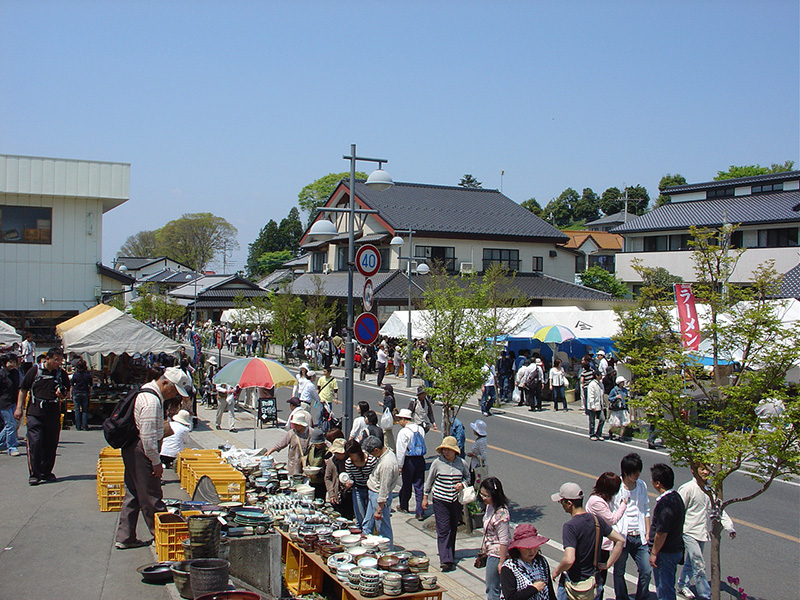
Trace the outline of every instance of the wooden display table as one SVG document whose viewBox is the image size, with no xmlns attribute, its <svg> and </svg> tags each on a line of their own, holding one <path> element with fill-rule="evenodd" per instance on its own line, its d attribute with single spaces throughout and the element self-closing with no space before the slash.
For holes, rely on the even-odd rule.
<svg viewBox="0 0 800 600">
<path fill-rule="evenodd" d="M 422 589 L 413 593 L 406 593 L 396 596 L 381 595 L 373 598 L 367 598 L 361 595 L 358 591 L 339 581 L 335 574 L 332 574 L 324 559 L 316 553 L 306 551 L 295 544 L 285 531 L 278 530 L 281 535 L 281 541 L 282 558 L 285 565 L 285 579 L 287 588 L 295 596 L 308 594 L 314 592 L 322 592 L 323 588 L 333 589 L 335 598 L 343 600 L 441 600 L 445 589 L 439 584 L 434 590 L 426 590 Z"/>
</svg>

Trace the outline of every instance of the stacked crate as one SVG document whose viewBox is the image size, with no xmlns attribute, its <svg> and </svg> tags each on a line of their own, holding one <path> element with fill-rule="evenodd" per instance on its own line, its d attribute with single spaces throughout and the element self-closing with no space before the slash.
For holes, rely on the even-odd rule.
<svg viewBox="0 0 800 600">
<path fill-rule="evenodd" d="M 121 455 L 121 450 L 107 447 L 101 450 L 97 464 L 97 494 L 101 512 L 116 512 L 120 511 L 125 492 L 124 485 L 124 467 Z"/>
<path fill-rule="evenodd" d="M 181 487 L 192 497 L 199 480 L 204 476 L 208 476 L 213 483 L 221 501 L 245 501 L 246 478 L 242 473 L 221 459 L 219 455 L 185 455 L 179 454 Z"/>
<path fill-rule="evenodd" d="M 155 513 L 155 545 L 159 561 L 177 561 L 184 560 L 184 552 L 182 544 L 182 540 L 189 538 L 187 518 L 190 516 L 202 514 L 201 511 L 183 511 L 181 516 L 167 512 Z"/>
</svg>

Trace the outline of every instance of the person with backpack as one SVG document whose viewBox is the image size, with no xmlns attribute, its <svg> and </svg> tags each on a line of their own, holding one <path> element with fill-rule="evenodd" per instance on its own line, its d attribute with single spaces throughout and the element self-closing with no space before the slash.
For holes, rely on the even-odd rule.
<svg viewBox="0 0 800 600">
<path fill-rule="evenodd" d="M 164 402 L 177 396 L 188 399 L 191 381 L 184 371 L 176 367 L 170 367 L 157 379 L 144 384 L 134 398 L 132 414 L 135 425 L 136 434 L 133 440 L 122 447 L 122 454 L 126 494 L 123 500 L 115 540 L 115 548 L 122 550 L 150 545 L 152 541 L 142 541 L 137 538 L 137 524 L 140 512 L 151 535 L 155 536 L 154 514 L 167 510 L 162 498 L 161 480 L 164 468 L 160 455 L 159 444 L 162 440 L 164 427 Z"/>
<path fill-rule="evenodd" d="M 22 416 L 26 398 L 30 391 L 30 398 L 27 404 L 27 439 L 29 474 L 29 485 L 35 486 L 43 482 L 53 482 L 58 481 L 53 472 L 60 435 L 61 425 L 61 401 L 69 396 L 71 383 L 66 373 L 61 367 L 64 358 L 62 349 L 56 347 L 49 349 L 42 364 L 29 368 L 20 385 L 18 401 L 15 418 Z"/>
<path fill-rule="evenodd" d="M 420 521 L 425 520 L 422 507 L 423 489 L 426 466 L 425 455 L 427 451 L 424 438 L 425 432 L 423 426 L 413 423 L 413 413 L 408 409 L 402 409 L 398 412 L 397 419 L 401 426 L 396 442 L 397 458 L 402 484 L 399 494 L 399 504 L 398 511 L 408 513 L 412 487 L 415 495 L 415 511 L 416 519 Z"/>
<path fill-rule="evenodd" d="M 421 425 L 426 432 L 431 430 L 438 431 L 434 417 L 432 404 L 427 394 L 426 388 L 422 386 L 417 386 L 417 398 L 409 403 L 409 409 L 413 416 L 414 423 Z"/>
<path fill-rule="evenodd" d="M 544 378 L 543 364 L 541 358 L 536 357 L 531 365 L 526 369 L 525 390 L 529 411 L 542 411 L 542 385 Z"/>
</svg>

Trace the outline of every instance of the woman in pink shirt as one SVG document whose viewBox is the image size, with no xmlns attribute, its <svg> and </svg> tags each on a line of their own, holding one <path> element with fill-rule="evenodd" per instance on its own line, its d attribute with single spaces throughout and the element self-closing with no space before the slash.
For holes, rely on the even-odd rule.
<svg viewBox="0 0 800 600">
<path fill-rule="evenodd" d="M 621 478 L 613 472 L 606 472 L 599 476 L 593 489 L 592 493 L 586 503 L 585 509 L 587 512 L 603 519 L 612 526 L 618 522 L 625 512 L 627 505 L 627 499 L 623 499 L 616 511 L 612 513 L 610 503 L 614 496 L 618 493 L 621 486 Z M 613 542 L 607 538 L 603 538 L 600 552 L 598 558 L 598 565 L 605 565 L 613 547 Z M 595 600 L 602 600 L 604 587 L 607 575 L 607 568 L 602 568 L 598 573 L 598 585 Z"/>
<path fill-rule="evenodd" d="M 487 600 L 500 600 L 501 594 L 500 570 L 508 555 L 508 548 L 510 540 L 510 516 L 508 506 L 508 500 L 504 493 L 500 480 L 495 477 L 488 477 L 481 482 L 480 489 L 480 496 L 487 508 L 483 518 L 484 536 L 481 550 L 487 554 L 486 571 L 486 578 L 485 576 Z"/>
</svg>

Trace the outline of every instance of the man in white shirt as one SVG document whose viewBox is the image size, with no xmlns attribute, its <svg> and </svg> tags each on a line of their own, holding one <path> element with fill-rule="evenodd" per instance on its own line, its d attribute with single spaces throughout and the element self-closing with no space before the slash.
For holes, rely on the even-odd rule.
<svg viewBox="0 0 800 600">
<path fill-rule="evenodd" d="M 625 579 L 625 569 L 628 556 L 632 556 L 637 566 L 638 574 L 636 600 L 646 600 L 650 597 L 649 586 L 652 574 L 649 558 L 648 538 L 650 529 L 650 507 L 646 484 L 640 478 L 643 465 L 640 455 L 636 453 L 631 453 L 622 458 L 621 467 L 622 486 L 613 500 L 612 510 L 616 511 L 623 499 L 627 499 L 626 509 L 622 517 L 613 527 L 626 539 L 620 558 L 615 562 L 613 576 L 615 593 L 617 600 L 629 600 L 627 585 Z"/>
<path fill-rule="evenodd" d="M 369 502 L 363 524 L 362 532 L 368 535 L 373 533 L 373 529 L 376 525 L 380 535 L 390 540 L 389 549 L 393 550 L 393 533 L 391 523 L 391 504 L 393 492 L 399 477 L 399 472 L 397 460 L 395 453 L 388 449 L 378 437 L 368 436 L 362 444 L 363 451 L 375 457 L 378 461 L 367 482 Z"/>
<path fill-rule="evenodd" d="M 378 387 L 381 387 L 383 382 L 388 362 L 388 356 L 385 350 L 385 342 L 380 344 L 377 354 L 376 362 L 377 376 L 377 383 Z"/>
<path fill-rule="evenodd" d="M 694 477 L 688 482 L 679 487 L 678 491 L 685 505 L 685 517 L 683 529 L 683 540 L 686 552 L 684 565 L 678 580 L 678 593 L 690 600 L 696 597 L 706 600 L 711 599 L 711 590 L 706 574 L 703 553 L 705 544 L 709 539 L 709 523 L 711 511 L 711 500 L 706 491 L 707 479 L 711 471 L 706 465 L 701 465 L 693 471 Z M 737 535 L 733 523 L 729 516 L 723 511 L 721 517 L 721 523 L 732 539 Z M 697 596 L 689 588 L 694 579 Z"/>
<path fill-rule="evenodd" d="M 491 416 L 491 409 L 494 405 L 496 397 L 496 380 L 494 366 L 490 366 L 485 364 L 482 368 L 482 373 L 485 379 L 481 389 L 482 393 L 480 403 L 483 416 Z"/>
<path fill-rule="evenodd" d="M 425 431 L 421 425 L 413 423 L 413 413 L 408 409 L 400 409 L 397 418 L 402 427 L 398 433 L 396 445 L 397 451 L 397 460 L 402 480 L 402 485 L 399 494 L 399 512 L 408 513 L 412 487 L 415 495 L 415 509 L 416 519 L 420 521 L 424 519 L 422 504 L 426 465 L 424 451 L 411 447 L 412 454 L 408 454 L 415 431 L 419 433 L 424 441 Z"/>
<path fill-rule="evenodd" d="M 160 460 L 159 443 L 164 434 L 163 402 L 178 395 L 189 398 L 187 389 L 191 384 L 188 374 L 176 367 L 169 367 L 159 379 L 145 384 L 135 400 L 134 417 L 138 432 L 138 441 L 122 448 L 126 494 L 122 504 L 116 536 L 115 547 L 121 550 L 149 545 L 152 541 L 140 541 L 135 535 L 140 512 L 152 536 L 155 536 L 154 514 L 165 511 L 166 507 L 162 500 L 161 479 L 164 467 Z"/>
<path fill-rule="evenodd" d="M 525 359 L 521 365 L 517 370 L 515 378 L 515 385 L 519 390 L 519 400 L 517 406 L 520 407 L 524 406 L 526 402 L 526 391 L 524 388 L 527 375 L 527 371 L 531 364 L 530 359 Z"/>
<path fill-rule="evenodd" d="M 605 354 L 604 350 L 598 350 L 596 354 L 598 361 L 598 371 L 600 372 L 601 376 L 605 376 L 608 370 L 608 361 Z"/>
</svg>

